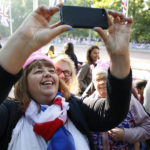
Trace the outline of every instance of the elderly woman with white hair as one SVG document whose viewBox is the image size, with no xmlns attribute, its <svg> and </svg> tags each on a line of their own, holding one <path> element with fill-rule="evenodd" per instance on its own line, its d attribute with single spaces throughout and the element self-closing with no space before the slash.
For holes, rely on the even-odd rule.
<svg viewBox="0 0 150 150">
<path fill-rule="evenodd" d="M 114 128 L 107 132 L 91 132 L 92 137 L 94 146 L 96 150 L 114 150 L 112 149 L 119 150 L 139 150 L 139 142 L 143 141 L 150 138 L 150 118 L 145 111 L 142 106 L 136 98 L 132 96 L 131 99 L 130 107 L 127 115 L 125 119 L 115 128 Z M 99 61 L 98 60 L 96 68 L 92 67 L 92 81 L 94 85 L 95 89 L 95 91 L 90 96 L 85 98 L 84 101 L 85 103 L 89 103 L 93 100 L 94 101 L 101 99 L 102 102 L 106 97 L 107 99 L 107 71 L 109 66 L 109 62 L 105 62 Z"/>
</svg>

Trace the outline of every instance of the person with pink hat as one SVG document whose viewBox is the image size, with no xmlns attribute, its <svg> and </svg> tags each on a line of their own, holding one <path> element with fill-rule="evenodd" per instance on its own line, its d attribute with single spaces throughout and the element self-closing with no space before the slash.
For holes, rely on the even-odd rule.
<svg viewBox="0 0 150 150">
<path fill-rule="evenodd" d="M 109 71 L 108 69 L 107 85 L 108 83 L 107 93 L 108 97 L 102 101 L 100 100 L 85 103 L 81 100 L 70 94 L 70 92 L 63 83 L 59 80 L 54 63 L 44 55 L 39 52 L 31 54 L 33 52 L 42 47 L 59 34 L 67 30 L 71 26 L 58 24 L 49 27 L 48 22 L 55 13 L 59 11 L 58 7 L 47 8 L 45 7 L 40 7 L 28 17 L 4 47 L 0 56 L 0 62 L 1 66 L 0 73 L 0 94 L 2 95 L 0 101 L 0 148 L 4 150 L 55 150 L 80 150 L 82 149 L 87 150 L 94 149 L 89 132 L 92 131 L 98 131 L 100 132 L 108 130 L 119 124 L 126 115 L 128 111 L 130 101 L 131 91 L 132 75 L 130 67 L 129 54 L 128 45 L 129 47 L 130 30 L 132 26 L 133 22 L 131 18 L 125 18 L 121 13 L 109 11 L 108 20 L 109 22 L 108 35 L 100 28 L 96 27 L 94 28 L 103 39 L 107 49 L 111 61 Z M 18 80 L 15 87 L 15 100 L 4 99 L 8 90 L 7 85 L 10 86 Z M 23 65 L 23 72 L 20 71 Z M 22 73 L 21 77 L 18 81 L 21 72 Z"/>
<path fill-rule="evenodd" d="M 139 149 L 139 143 L 150 138 L 150 118 L 142 106 L 136 98 L 132 95 L 129 110 L 127 115 L 123 121 L 116 127 L 106 132 L 90 132 L 94 146 L 96 150 L 135 150 Z M 107 71 L 109 67 L 110 63 L 108 62 L 102 62 L 100 59 L 97 63 L 96 67 L 92 66 L 91 65 L 92 73 L 92 82 L 94 86 L 94 90 L 95 89 L 91 95 L 83 99 L 85 103 L 92 101 L 99 100 L 103 101 L 107 96 Z"/>
</svg>

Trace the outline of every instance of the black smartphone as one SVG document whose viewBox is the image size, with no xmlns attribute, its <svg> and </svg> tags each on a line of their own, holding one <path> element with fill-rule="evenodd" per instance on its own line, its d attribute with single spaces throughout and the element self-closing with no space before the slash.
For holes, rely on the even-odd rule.
<svg viewBox="0 0 150 150">
<path fill-rule="evenodd" d="M 90 28 L 88 29 L 95 27 L 100 27 L 104 29 L 107 29 L 108 27 L 108 21 L 105 9 L 97 8 L 82 7 L 78 6 L 60 6 L 60 17 L 62 24 L 66 24 L 70 25 L 74 28 Z"/>
</svg>

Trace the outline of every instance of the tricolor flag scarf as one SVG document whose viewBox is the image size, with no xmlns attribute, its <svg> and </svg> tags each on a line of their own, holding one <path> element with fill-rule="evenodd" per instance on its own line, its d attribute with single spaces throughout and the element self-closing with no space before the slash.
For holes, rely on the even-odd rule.
<svg viewBox="0 0 150 150">
<path fill-rule="evenodd" d="M 43 105 L 41 106 L 41 110 L 39 113 L 39 108 L 36 102 L 32 100 L 31 101 L 25 113 L 25 116 L 20 119 L 15 128 L 13 131 L 13 133 L 11 141 L 9 144 L 9 146 L 8 150 L 26 150 L 24 149 L 33 150 L 33 149 L 40 150 L 60 150 L 61 147 L 61 150 L 75 150 L 75 147 L 73 138 L 70 132 L 66 129 L 64 125 L 67 121 L 68 117 L 67 116 L 67 110 L 69 109 L 69 105 L 68 104 L 62 96 L 58 95 L 57 95 L 52 105 L 48 106 L 49 105 Z"/>
</svg>

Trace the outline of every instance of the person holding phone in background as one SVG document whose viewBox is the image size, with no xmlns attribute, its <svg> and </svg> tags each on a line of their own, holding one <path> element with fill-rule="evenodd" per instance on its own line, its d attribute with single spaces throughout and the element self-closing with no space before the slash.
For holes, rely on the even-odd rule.
<svg viewBox="0 0 150 150">
<path fill-rule="evenodd" d="M 39 132 L 35 135 L 33 130 L 30 132 L 23 132 L 26 127 L 25 125 L 19 133 L 24 137 L 27 133 L 29 138 L 31 134 L 35 136 L 34 140 L 41 139 L 34 144 L 31 139 L 24 140 L 24 138 L 10 138 L 18 132 L 17 128 L 23 118 L 32 129 L 32 124 L 36 123 L 32 119 L 26 120 L 26 109 L 21 109 L 20 104 L 30 104 L 31 97 L 34 104 L 40 108 L 36 115 L 39 115 L 53 105 L 53 101 L 58 95 L 56 94 L 58 89 L 59 83 L 58 77 L 55 72 L 55 67 L 49 59 L 45 58 L 46 56 L 35 57 L 29 61 L 32 56 L 28 56 L 33 52 L 42 47 L 58 35 L 70 29 L 71 27 L 67 25 L 61 25 L 60 23 L 50 26 L 48 24 L 54 14 L 59 11 L 59 7 L 54 7 L 48 8 L 44 6 L 41 6 L 27 17 L 23 23 L 5 45 L 0 54 L 0 66 L 1 64 L 0 73 L 0 123 L 0 145 L 1 149 L 6 150 L 9 146 L 9 150 L 20 150 L 28 148 L 33 150 L 36 145 L 36 149 L 40 149 L 46 150 L 51 142 L 56 142 L 56 146 L 59 146 L 58 140 L 64 138 L 60 136 L 54 140 L 45 138 L 46 132 L 41 135 Z M 131 92 L 131 88 L 132 76 L 130 66 L 129 54 L 128 45 L 129 47 L 130 32 L 133 22 L 131 18 L 124 18 L 123 14 L 112 11 L 108 13 L 113 17 L 113 20 L 108 16 L 109 27 L 107 36 L 99 26 L 94 28 L 103 39 L 111 61 L 108 76 L 107 84 L 109 85 L 107 93 L 108 93 L 108 97 L 103 101 L 99 101 L 92 103 L 84 103 L 80 100 L 69 97 L 65 103 L 69 103 L 69 108 L 66 109 L 69 118 L 73 124 L 74 132 L 70 131 L 73 136 L 74 143 L 71 142 L 66 136 L 68 143 L 64 146 L 68 146 L 69 142 L 72 146 L 72 149 L 79 150 L 80 146 L 76 142 L 77 139 L 79 143 L 79 137 L 83 137 L 88 150 L 93 148 L 91 141 L 91 137 L 89 137 L 89 131 L 99 131 L 99 132 L 108 130 L 119 124 L 126 115 L 129 107 Z M 26 90 L 30 101 L 23 101 L 27 98 L 23 97 L 14 101 L 5 99 L 11 87 L 21 75 L 22 73 L 21 69 L 25 61 L 27 65 L 23 68 L 29 69 L 28 73 L 24 71 L 22 78 L 26 74 L 29 84 Z M 56 85 L 56 88 L 46 88 L 45 91 L 52 93 L 53 97 L 39 100 L 38 93 L 42 93 L 35 91 L 39 88 L 38 83 L 34 81 L 38 78 L 33 78 L 34 76 L 43 75 L 44 79 L 48 78 L 40 84 L 49 86 Z M 38 88 L 34 88 L 30 85 L 33 81 Z M 80 135 L 74 138 L 74 134 L 77 130 Z M 36 72 L 36 69 L 41 69 L 40 66 L 44 69 L 44 75 L 41 70 Z M 64 121 L 64 125 L 68 128 L 68 122 Z M 43 64 L 39 62 L 35 64 L 36 59 L 38 61 L 44 61 Z M 31 68 L 29 68 L 31 63 L 34 63 Z M 116 88 L 119 89 L 119 95 L 117 90 L 115 90 Z M 30 108 L 30 105 L 25 105 L 29 108 Z M 53 135 L 57 135 L 55 131 Z M 21 144 L 16 144 L 21 141 Z M 25 60 L 29 57 L 29 60 Z M 27 111 L 27 112 L 31 113 L 31 111 Z M 122 99 L 120 98 L 124 95 Z M 23 88 L 25 88 L 22 84 Z M 46 85 L 51 84 L 53 85 Z"/>
</svg>

